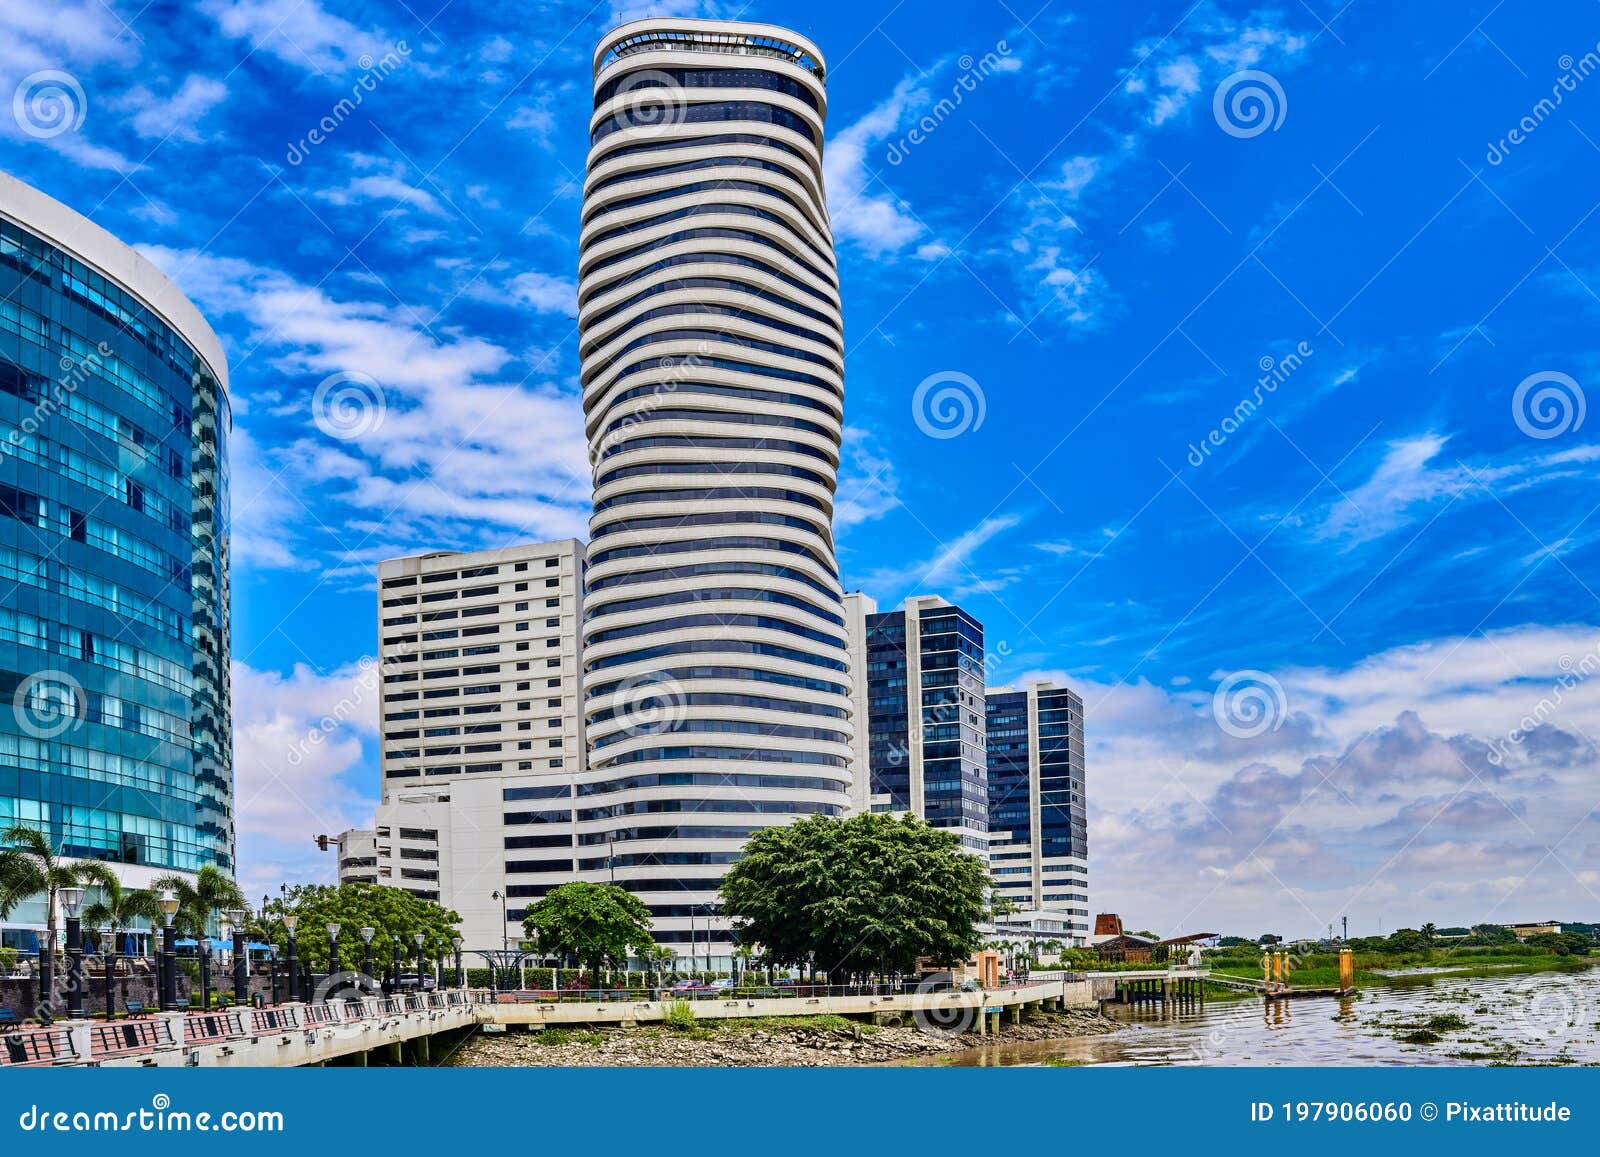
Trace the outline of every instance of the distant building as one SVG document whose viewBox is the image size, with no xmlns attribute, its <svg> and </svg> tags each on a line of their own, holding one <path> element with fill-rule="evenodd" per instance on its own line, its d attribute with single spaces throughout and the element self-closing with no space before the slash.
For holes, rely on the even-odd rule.
<svg viewBox="0 0 1600 1157">
<path fill-rule="evenodd" d="M 354 883 L 378 883 L 378 866 L 375 831 L 371 829 L 351 829 L 339 834 L 337 841 L 338 864 L 337 875 L 339 884 Z"/>
<path fill-rule="evenodd" d="M 520 940 L 523 909 L 550 889 L 579 875 L 575 776 L 584 765 L 584 728 L 580 708 L 579 632 L 582 618 L 583 546 L 571 539 L 470 553 L 439 552 L 389 560 L 379 564 L 381 687 L 382 795 L 375 818 L 373 843 L 377 883 L 397 886 L 459 912 L 468 947 L 496 947 Z"/>
<path fill-rule="evenodd" d="M 1525 940 L 1533 936 L 1548 934 L 1560 934 L 1564 928 L 1560 922 L 1551 920 L 1508 924 L 1503 926 L 1520 940 Z"/>
<path fill-rule="evenodd" d="M 1022 691 L 996 690 L 986 696 L 988 851 L 997 892 L 1014 905 L 1017 914 L 1060 923 L 1060 931 L 1080 944 L 1090 937 L 1084 770 L 1083 706 L 1080 696 L 1066 688 L 1041 683 Z M 1115 916 L 1101 915 L 1096 922 L 1096 934 L 1105 920 L 1117 923 L 1115 935 L 1122 932 Z"/>
<path fill-rule="evenodd" d="M 950 829 L 967 849 L 980 856 L 988 852 L 988 802 L 984 731 L 984 641 L 982 624 L 962 609 L 934 595 L 908 599 L 903 609 L 879 613 L 871 599 L 856 593 L 845 597 L 846 619 L 865 631 L 858 648 L 864 660 L 865 679 L 857 677 L 854 695 L 857 717 L 867 720 L 866 756 L 868 772 L 866 807 L 875 812 L 911 812 L 936 827 Z"/>
</svg>

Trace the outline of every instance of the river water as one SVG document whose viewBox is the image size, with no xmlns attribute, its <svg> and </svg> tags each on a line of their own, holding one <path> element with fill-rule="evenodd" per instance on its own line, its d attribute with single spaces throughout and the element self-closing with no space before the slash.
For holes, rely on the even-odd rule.
<svg viewBox="0 0 1600 1157">
<path fill-rule="evenodd" d="M 1392 984 L 1366 989 L 1350 998 L 1312 997 L 1268 1002 L 1258 998 L 1208 1002 L 1203 1006 L 1165 1011 L 1159 1006 L 1107 1006 L 1127 1027 L 1103 1036 L 1065 1040 L 999 1043 L 914 1062 L 927 1065 L 994 1066 L 1057 1064 L 1267 1066 L 1527 1064 L 1600 1064 L 1600 969 L 1468 978 L 1432 973 L 1396 974 Z"/>
</svg>

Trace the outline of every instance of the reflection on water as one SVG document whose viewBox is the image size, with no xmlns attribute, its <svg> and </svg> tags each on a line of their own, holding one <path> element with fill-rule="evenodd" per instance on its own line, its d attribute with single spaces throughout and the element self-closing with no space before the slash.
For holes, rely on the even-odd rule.
<svg viewBox="0 0 1600 1157">
<path fill-rule="evenodd" d="M 1596 973 L 1585 971 L 1467 979 L 1421 974 L 1412 985 L 1368 989 L 1352 998 L 1321 997 L 1267 1002 L 1254 998 L 1163 1010 L 1159 1005 L 1107 1006 L 1127 1027 L 1105 1036 L 1053 1041 L 1000 1043 L 913 1062 L 926 1065 L 995 1066 L 1053 1064 L 1168 1065 L 1432 1065 L 1510 1063 L 1600 1064 L 1600 984 Z"/>
</svg>

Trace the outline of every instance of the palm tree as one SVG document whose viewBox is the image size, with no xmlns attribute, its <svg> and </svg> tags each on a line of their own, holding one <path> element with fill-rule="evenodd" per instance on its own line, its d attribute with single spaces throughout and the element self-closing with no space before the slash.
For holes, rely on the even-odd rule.
<svg viewBox="0 0 1600 1157">
<path fill-rule="evenodd" d="M 57 936 L 57 899 L 60 888 L 81 886 L 83 867 L 59 858 L 48 837 L 35 828 L 20 823 L 12 825 L 0 835 L 0 869 L 0 918 L 6 917 L 19 903 L 41 894 L 45 896 L 47 907 L 47 926 L 46 945 L 40 951 L 41 975 L 41 1002 L 48 1008 L 53 994 L 55 949 Z"/>
<path fill-rule="evenodd" d="M 99 898 L 83 910 L 82 918 L 86 926 L 107 929 L 106 943 L 99 945 L 106 972 L 107 1021 L 115 1017 L 113 1000 L 115 947 L 118 935 L 141 919 L 153 921 L 159 918 L 159 907 L 154 893 L 138 889 L 124 889 L 119 878 L 104 864 L 96 862 L 83 865 L 81 872 L 83 882 L 99 891 Z"/>
<path fill-rule="evenodd" d="M 1429 922 L 1424 924 L 1420 930 L 1426 942 L 1430 944 L 1434 943 L 1437 933 L 1436 924 Z"/>
<path fill-rule="evenodd" d="M 83 909 L 82 918 L 85 927 L 109 929 L 109 940 L 114 945 L 119 934 L 134 927 L 139 922 L 160 919 L 159 907 L 154 893 L 140 889 L 125 889 L 118 877 L 102 863 L 95 862 L 84 865 L 81 872 L 83 883 L 97 890 L 100 898 Z"/>
<path fill-rule="evenodd" d="M 226 910 L 249 908 L 244 895 L 236 883 L 215 866 L 209 864 L 201 867 L 193 880 L 186 876 L 170 875 L 157 879 L 153 885 L 155 891 L 171 890 L 180 901 L 174 925 L 179 931 L 197 939 L 206 935 L 213 916 Z"/>
</svg>

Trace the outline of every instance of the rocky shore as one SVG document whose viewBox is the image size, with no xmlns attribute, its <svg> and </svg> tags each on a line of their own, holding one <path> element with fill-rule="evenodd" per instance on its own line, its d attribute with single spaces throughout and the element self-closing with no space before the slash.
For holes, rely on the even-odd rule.
<svg viewBox="0 0 1600 1157">
<path fill-rule="evenodd" d="M 1031 1011 L 1020 1025 L 1005 1024 L 998 1036 L 981 1036 L 974 1032 L 949 1035 L 926 1031 L 914 1026 L 881 1027 L 830 1016 L 781 1019 L 706 1021 L 681 1029 L 664 1026 L 569 1028 L 489 1034 L 477 1033 L 443 1063 L 452 1067 L 641 1066 L 729 1067 L 734 1066 L 849 1066 L 879 1064 L 955 1051 L 997 1041 L 1032 1041 L 1098 1035 L 1122 1028 L 1121 1023 L 1090 1008 L 1060 1012 Z"/>
</svg>

